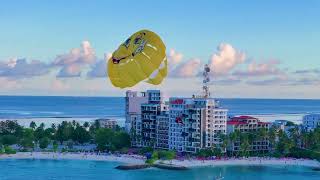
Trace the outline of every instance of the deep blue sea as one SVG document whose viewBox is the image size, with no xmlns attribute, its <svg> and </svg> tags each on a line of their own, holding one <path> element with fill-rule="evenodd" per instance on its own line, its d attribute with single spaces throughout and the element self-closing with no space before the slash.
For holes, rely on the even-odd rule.
<svg viewBox="0 0 320 180">
<path fill-rule="evenodd" d="M 0 160 L 0 179 L 3 180 L 173 180 L 212 180 L 221 174 L 225 180 L 245 180 L 249 179 L 256 180 L 282 180 L 286 179 L 295 180 L 320 180 L 320 172 L 313 171 L 309 168 L 296 166 L 228 166 L 214 167 L 196 168 L 184 171 L 178 171 L 162 170 L 154 168 L 130 171 L 124 171 L 113 169 L 120 163 L 112 162 L 86 161 L 75 160 Z"/>
<path fill-rule="evenodd" d="M 113 118 L 118 119 L 121 125 L 124 125 L 125 101 L 124 97 L 75 97 L 53 96 L 0 96 L 0 119 L 17 119 L 24 124 L 28 124 L 30 120 L 34 120 L 37 122 L 45 122 L 49 123 L 54 122 L 58 122 L 64 120 L 70 120 L 89 121 L 96 118 Z M 229 109 L 229 115 L 254 115 L 265 121 L 271 121 L 277 119 L 286 119 L 299 122 L 304 114 L 313 113 L 320 113 L 320 100 L 272 99 L 218 99 L 223 107 Z"/>
</svg>

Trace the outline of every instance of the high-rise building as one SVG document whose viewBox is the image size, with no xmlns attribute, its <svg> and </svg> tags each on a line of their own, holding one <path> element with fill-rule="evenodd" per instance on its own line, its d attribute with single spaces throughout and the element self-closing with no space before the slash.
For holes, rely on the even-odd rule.
<svg viewBox="0 0 320 180">
<path fill-rule="evenodd" d="M 126 92 L 125 103 L 126 104 L 125 111 L 126 119 L 125 124 L 125 128 L 128 133 L 130 133 L 132 127 L 134 127 L 135 128 L 133 123 L 137 123 L 141 122 L 141 119 L 139 119 L 141 116 L 141 104 L 149 102 L 148 101 L 148 94 L 145 92 L 138 93 L 138 92 L 129 90 L 129 91 Z"/>
<path fill-rule="evenodd" d="M 170 98 L 169 103 L 169 149 L 175 150 L 179 152 L 186 152 L 195 153 L 204 148 L 209 148 L 220 147 L 221 143 L 219 136 L 219 134 L 226 134 L 227 109 L 220 108 L 218 102 L 212 98 L 205 97 L 201 97 L 187 98 Z"/>
<path fill-rule="evenodd" d="M 157 127 L 157 117 L 162 114 L 163 107 L 164 105 L 162 101 L 162 96 L 160 90 L 149 90 L 146 92 L 148 97 L 148 102 L 146 103 L 141 104 L 141 120 L 142 126 L 141 130 L 142 140 L 142 146 L 147 147 L 156 147 L 157 143 L 156 129 Z"/>
<path fill-rule="evenodd" d="M 162 110 L 160 114 L 156 118 L 156 147 L 160 149 L 168 149 L 169 147 L 168 143 L 169 135 L 169 114 L 168 107 L 169 106 L 165 105 Z"/>
<path fill-rule="evenodd" d="M 139 93 L 134 91 L 127 91 L 126 96 L 126 123 L 127 129 L 130 129 L 131 140 L 132 146 L 137 147 L 148 147 L 146 146 L 155 147 L 160 146 L 165 149 L 166 147 L 163 143 L 166 137 L 164 136 L 166 127 L 168 123 L 164 121 L 168 120 L 167 109 L 167 105 L 164 104 L 160 90 L 147 90 L 149 91 Z M 160 132 L 159 136 L 157 136 L 157 132 Z"/>
</svg>

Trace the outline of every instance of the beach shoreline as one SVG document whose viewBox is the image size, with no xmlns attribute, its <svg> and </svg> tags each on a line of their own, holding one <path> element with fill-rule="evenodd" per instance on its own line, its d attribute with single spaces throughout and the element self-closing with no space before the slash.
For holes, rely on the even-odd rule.
<svg viewBox="0 0 320 180">
<path fill-rule="evenodd" d="M 83 160 L 100 161 L 104 161 L 117 162 L 131 164 L 144 164 L 145 160 L 145 158 L 141 156 L 135 155 L 118 155 L 120 156 L 114 155 L 98 155 L 94 153 L 65 153 L 43 152 L 18 152 L 15 154 L 4 154 L 0 155 L 0 160 L 11 159 L 17 160 L 21 159 L 42 160 Z"/>
<path fill-rule="evenodd" d="M 305 159 L 283 158 L 269 158 L 251 157 L 249 158 L 234 158 L 210 160 L 201 160 L 193 159 L 179 160 L 175 159 L 171 160 L 159 160 L 155 163 L 160 163 L 177 166 L 181 166 L 189 168 L 204 167 L 227 166 L 268 166 L 272 165 L 279 166 L 303 166 L 313 168 L 320 168 L 320 162 L 313 160 Z M 84 160 L 113 162 L 117 162 L 127 164 L 136 164 L 134 165 L 144 164 L 146 159 L 145 157 L 137 155 L 126 155 L 128 154 L 116 155 L 111 154 L 105 155 L 98 155 L 94 153 L 64 153 L 42 152 L 17 152 L 19 153 L 9 155 L 5 154 L 0 155 L 0 161 L 3 160 L 13 159 L 14 160 L 24 159 L 35 160 Z"/>
<path fill-rule="evenodd" d="M 264 158 L 254 157 L 251 157 L 247 158 L 232 158 L 216 160 L 193 160 L 195 159 L 187 160 L 179 160 L 175 159 L 171 161 L 164 161 L 163 163 L 176 165 L 177 166 L 184 166 L 190 168 L 198 167 L 202 167 L 229 166 L 281 166 L 302 166 L 314 168 L 319 168 L 320 166 L 320 162 L 319 162 L 315 160 L 305 159 L 283 158 Z"/>
</svg>

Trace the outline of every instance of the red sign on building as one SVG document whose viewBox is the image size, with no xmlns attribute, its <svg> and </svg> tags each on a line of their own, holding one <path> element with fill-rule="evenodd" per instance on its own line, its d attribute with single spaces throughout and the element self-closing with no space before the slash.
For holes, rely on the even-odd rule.
<svg viewBox="0 0 320 180">
<path fill-rule="evenodd" d="M 174 104 L 183 104 L 184 102 L 184 100 L 182 99 L 177 99 L 173 100 L 169 103 Z"/>
</svg>

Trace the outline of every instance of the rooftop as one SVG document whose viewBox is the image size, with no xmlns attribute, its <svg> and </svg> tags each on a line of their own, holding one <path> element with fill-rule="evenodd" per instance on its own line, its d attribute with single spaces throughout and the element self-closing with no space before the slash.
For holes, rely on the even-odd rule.
<svg viewBox="0 0 320 180">
<path fill-rule="evenodd" d="M 236 116 L 238 117 L 233 117 L 228 121 L 227 122 L 228 125 L 242 125 L 249 124 L 251 123 L 247 120 L 256 120 L 258 124 L 271 124 L 268 122 L 260 122 L 258 118 L 253 117 L 249 116 Z"/>
</svg>

